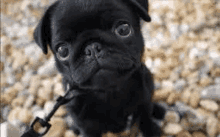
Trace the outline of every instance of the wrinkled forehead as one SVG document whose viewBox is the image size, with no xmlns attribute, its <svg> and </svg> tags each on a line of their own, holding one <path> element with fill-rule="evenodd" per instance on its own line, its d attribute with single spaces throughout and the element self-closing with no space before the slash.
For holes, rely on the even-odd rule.
<svg viewBox="0 0 220 137">
<path fill-rule="evenodd" d="M 117 19 L 124 18 L 128 20 L 131 19 L 132 15 L 131 9 L 120 0 L 60 0 L 58 5 L 53 14 L 52 21 L 58 23 L 59 25 L 60 26 L 65 25 L 71 24 L 69 25 L 74 25 L 75 22 L 82 22 L 82 24 L 85 20 L 79 21 L 82 19 L 87 19 L 87 21 L 91 21 L 98 18 L 105 20 L 112 20 Z"/>
</svg>

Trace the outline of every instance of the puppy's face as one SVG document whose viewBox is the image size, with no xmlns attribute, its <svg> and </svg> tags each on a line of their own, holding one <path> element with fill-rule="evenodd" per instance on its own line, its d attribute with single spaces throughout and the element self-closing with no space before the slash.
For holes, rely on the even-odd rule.
<svg viewBox="0 0 220 137">
<path fill-rule="evenodd" d="M 142 36 L 140 30 L 140 16 L 142 16 L 140 10 L 136 4 L 142 4 L 136 1 L 127 2 L 122 0 L 61 0 L 52 5 L 48 10 L 41 22 L 40 29 L 43 30 L 46 35 L 36 29 L 35 34 L 35 39 L 46 54 L 47 50 L 44 44 L 40 45 L 42 41 L 48 43 L 55 57 L 57 68 L 63 75 L 71 85 L 76 85 L 82 88 L 88 88 L 101 90 L 103 89 L 117 86 L 120 82 L 119 81 L 126 79 L 136 69 L 140 66 L 140 58 L 142 49 L 144 45 Z M 39 42 L 39 34 L 41 37 L 41 42 Z M 150 21 L 150 18 L 149 18 L 144 20 Z"/>
</svg>

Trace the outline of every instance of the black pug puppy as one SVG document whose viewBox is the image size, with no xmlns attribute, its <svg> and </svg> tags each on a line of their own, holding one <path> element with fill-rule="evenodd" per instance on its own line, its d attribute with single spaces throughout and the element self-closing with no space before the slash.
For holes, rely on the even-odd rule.
<svg viewBox="0 0 220 137">
<path fill-rule="evenodd" d="M 154 136 L 160 136 L 160 128 L 152 119 L 154 118 L 163 119 L 165 113 L 165 109 L 157 104 L 151 102 L 152 95 L 154 90 L 154 83 L 150 72 L 141 61 L 142 50 L 144 46 L 143 38 L 140 29 L 140 18 L 150 23 L 151 18 L 148 14 L 148 0 L 59 0 L 49 7 L 37 27 L 34 33 L 34 39 L 46 55 L 48 51 L 47 43 L 54 54 L 57 68 L 63 77 L 63 83 L 66 91 L 68 84 L 70 89 L 77 87 L 77 90 L 72 92 L 81 92 L 86 93 L 71 100 L 67 105 L 68 111 L 74 121 L 73 130 L 78 134 L 83 135 L 83 137 L 99 137 L 104 133 L 109 132 L 117 133 L 125 130 L 127 126 L 131 126 L 136 122 L 145 137 Z M 129 116 L 133 119 L 128 118 Z"/>
</svg>

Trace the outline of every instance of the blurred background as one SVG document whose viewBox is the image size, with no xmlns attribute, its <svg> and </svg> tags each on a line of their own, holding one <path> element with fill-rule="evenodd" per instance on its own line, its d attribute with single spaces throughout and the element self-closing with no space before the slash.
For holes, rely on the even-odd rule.
<svg viewBox="0 0 220 137">
<path fill-rule="evenodd" d="M 168 110 L 164 121 L 158 123 L 161 125 L 164 136 L 173 137 L 220 137 L 220 0 L 149 0 L 150 10 L 149 14 L 153 20 L 149 23 L 143 23 L 142 30 L 145 41 L 145 51 L 142 60 L 154 75 L 155 85 L 156 90 L 152 100 L 160 103 L 165 106 Z M 52 4 L 55 0 L 1 0 L 1 57 L 0 61 L 1 81 L 1 94 L 0 98 L 1 104 L 0 120 L 1 124 L 1 137 L 6 137 L 14 133 L 11 137 L 17 137 L 14 127 L 18 127 L 20 133 L 24 132 L 36 116 L 43 117 L 50 111 L 54 104 L 57 96 L 65 94 L 61 85 L 62 80 L 55 67 L 53 57 L 51 53 L 44 55 L 40 48 L 36 44 L 33 39 L 33 32 L 39 20 L 48 6 Z M 66 110 L 63 105 L 55 114 L 51 121 L 52 127 L 49 132 L 45 137 L 76 137 L 69 128 L 74 123 L 66 114 Z M 136 131 L 131 131 L 121 135 L 106 134 L 108 137 L 125 136 L 135 137 L 137 135 Z M 43 130 L 37 127 L 37 130 Z"/>
</svg>

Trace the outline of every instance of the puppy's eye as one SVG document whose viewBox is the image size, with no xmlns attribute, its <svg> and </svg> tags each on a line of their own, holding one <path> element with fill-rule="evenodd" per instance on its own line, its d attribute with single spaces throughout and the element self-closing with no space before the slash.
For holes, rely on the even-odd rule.
<svg viewBox="0 0 220 137">
<path fill-rule="evenodd" d="M 68 59 L 69 57 L 69 50 L 67 46 L 63 45 L 59 47 L 58 46 L 57 52 L 57 56 L 59 60 L 64 61 Z"/>
<path fill-rule="evenodd" d="M 131 30 L 132 32 L 131 27 L 128 23 L 118 23 L 120 24 L 116 25 L 115 30 L 114 29 L 115 34 L 121 37 L 127 37 L 131 35 Z"/>
</svg>

